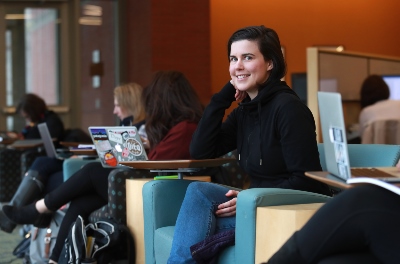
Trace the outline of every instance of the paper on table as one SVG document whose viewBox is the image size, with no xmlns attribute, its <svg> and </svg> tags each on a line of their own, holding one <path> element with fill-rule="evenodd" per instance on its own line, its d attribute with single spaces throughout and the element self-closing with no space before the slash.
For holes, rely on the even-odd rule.
<svg viewBox="0 0 400 264">
<path fill-rule="evenodd" d="M 94 145 L 92 144 L 79 144 L 77 148 L 80 149 L 95 149 Z"/>
<path fill-rule="evenodd" d="M 399 195 L 400 195 L 400 178 L 398 179 L 399 181 L 397 182 L 386 182 L 386 181 L 375 178 L 363 177 L 358 177 L 354 178 L 351 178 L 346 181 L 347 184 L 357 185 L 362 184 L 373 184 L 382 187 Z"/>
</svg>

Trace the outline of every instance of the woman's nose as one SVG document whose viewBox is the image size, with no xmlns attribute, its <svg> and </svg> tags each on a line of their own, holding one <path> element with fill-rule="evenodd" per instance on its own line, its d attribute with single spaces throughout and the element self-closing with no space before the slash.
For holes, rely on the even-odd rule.
<svg viewBox="0 0 400 264">
<path fill-rule="evenodd" d="M 242 60 L 238 60 L 236 64 L 235 63 L 235 68 L 238 69 L 243 69 L 243 64 Z"/>
</svg>

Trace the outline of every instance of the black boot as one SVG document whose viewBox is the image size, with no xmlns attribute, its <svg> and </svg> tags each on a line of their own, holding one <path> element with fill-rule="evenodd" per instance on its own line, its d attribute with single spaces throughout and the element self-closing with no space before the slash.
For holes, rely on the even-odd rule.
<svg viewBox="0 0 400 264">
<path fill-rule="evenodd" d="M 14 222 L 18 224 L 32 224 L 37 227 L 41 228 L 45 228 L 51 223 L 52 213 L 46 213 L 42 214 L 37 211 L 36 206 L 36 201 L 30 204 L 22 207 L 18 207 L 7 205 L 3 206 L 3 211 L 6 216 L 7 217 Z"/>
<path fill-rule="evenodd" d="M 25 175 L 22 180 L 17 190 L 9 204 L 13 206 L 20 207 L 29 204 L 38 199 L 44 187 L 42 183 L 38 178 L 38 172 L 34 170 L 29 170 Z M 12 222 L 9 218 L 7 218 L 3 211 L 4 210 L 0 210 L 0 229 L 10 234 L 16 226 L 16 223 Z"/>
<path fill-rule="evenodd" d="M 291 236 L 285 243 L 268 261 L 262 264 L 290 264 L 294 263 L 299 264 L 306 264 L 299 252 L 298 249 L 295 237 L 297 232 Z"/>
</svg>

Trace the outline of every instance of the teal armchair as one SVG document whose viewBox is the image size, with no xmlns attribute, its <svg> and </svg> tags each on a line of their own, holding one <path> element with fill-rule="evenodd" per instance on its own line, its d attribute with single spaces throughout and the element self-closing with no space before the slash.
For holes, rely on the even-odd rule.
<svg viewBox="0 0 400 264">
<path fill-rule="evenodd" d="M 159 264 L 166 263 L 171 249 L 173 235 L 175 222 L 188 185 L 192 181 L 184 180 L 158 180 L 146 183 L 143 188 L 143 200 L 145 252 L 146 263 L 151 264 L 155 263 Z M 254 263 L 255 259 L 256 225 L 256 211 L 257 207 L 294 204 L 321 203 L 328 201 L 331 197 L 307 192 L 283 189 L 268 188 L 257 188 L 240 191 L 237 202 L 236 235 L 235 246 L 228 247 L 220 254 L 218 263 Z"/>
</svg>

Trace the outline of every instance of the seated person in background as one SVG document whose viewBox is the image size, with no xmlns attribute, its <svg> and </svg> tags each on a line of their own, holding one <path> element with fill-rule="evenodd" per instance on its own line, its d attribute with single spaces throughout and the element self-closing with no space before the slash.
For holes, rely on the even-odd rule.
<svg viewBox="0 0 400 264">
<path fill-rule="evenodd" d="M 145 118 L 146 122 L 145 126 L 148 139 L 147 144 L 149 148 L 148 157 L 152 160 L 190 159 L 189 146 L 193 134 L 201 117 L 203 108 L 197 95 L 189 82 L 182 73 L 174 71 L 165 71 L 156 73 L 148 87 L 144 90 L 143 97 L 146 113 Z M 50 258 L 52 263 L 57 262 L 70 226 L 80 214 L 86 222 L 91 212 L 107 204 L 108 198 L 108 176 L 112 168 L 103 168 L 100 163 L 89 163 L 56 189 L 48 194 L 43 199 L 23 207 L 4 206 L 3 210 L 6 216 L 14 222 L 20 224 L 33 224 L 44 227 L 48 225 L 49 220 L 42 221 L 66 203 L 70 202 L 70 206 L 61 224 L 56 243 Z"/>
<path fill-rule="evenodd" d="M 374 185 L 367 184 L 346 190 L 322 206 L 299 231 L 294 233 L 288 240 L 269 260 L 267 264 L 310 264 L 317 263 L 329 257 L 336 256 L 336 263 L 357 263 L 381 263 L 390 264 L 399 263 L 400 257 L 400 224 L 400 195 Z M 355 254 L 351 259 L 349 254 Z"/>
<path fill-rule="evenodd" d="M 18 207 L 31 203 L 35 200 L 42 197 L 63 183 L 63 160 L 55 158 L 43 157 L 37 157 L 25 175 L 17 190 L 9 204 Z M 135 121 L 138 129 L 141 124 L 144 124 L 144 119 L 145 115 L 144 104 L 142 101 L 142 93 L 143 89 L 139 84 L 133 83 L 124 85 L 114 88 L 114 109 L 113 113 L 120 118 L 120 125 L 126 125 L 131 126 Z M 11 233 L 16 226 L 16 224 L 9 220 L 4 214 L 2 210 L 0 210 L 0 229 L 6 232 Z"/>
<path fill-rule="evenodd" d="M 64 133 L 64 127 L 63 123 L 59 117 L 56 113 L 48 109 L 44 100 L 38 96 L 32 93 L 28 93 L 22 97 L 17 106 L 16 111 L 18 113 L 26 119 L 26 126 L 19 135 L 19 139 L 40 139 L 40 134 L 38 129 L 37 124 L 45 122 L 47 124 L 51 137 L 56 139 L 57 141 L 61 140 Z"/>
<path fill-rule="evenodd" d="M 364 133 L 367 125 L 374 121 L 378 120 L 387 119 L 400 119 L 400 100 L 390 100 L 390 91 L 388 86 L 381 76 L 377 75 L 369 75 L 364 81 L 361 87 L 360 93 L 361 103 L 361 112 L 359 118 L 359 126 L 361 138 L 366 137 Z"/>
<path fill-rule="evenodd" d="M 286 66 L 278 35 L 274 30 L 261 26 L 252 26 L 235 31 L 228 42 L 228 54 L 230 79 L 219 93 L 215 94 L 206 108 L 192 140 L 190 148 L 192 157 L 197 159 L 216 158 L 230 151 L 237 149 L 239 164 L 251 179 L 250 188 L 287 188 L 332 195 L 327 185 L 307 178 L 303 173 L 308 170 L 321 170 L 317 145 L 314 119 L 311 112 L 287 84 L 280 80 L 286 73 Z M 176 222 L 172 247 L 168 263 L 195 263 L 191 255 L 190 247 L 214 234 L 235 229 L 236 201 L 237 191 L 224 186 L 205 182 L 194 182 L 189 185 Z M 225 111 L 236 100 L 243 99 L 239 106 L 223 121 Z"/>
</svg>

